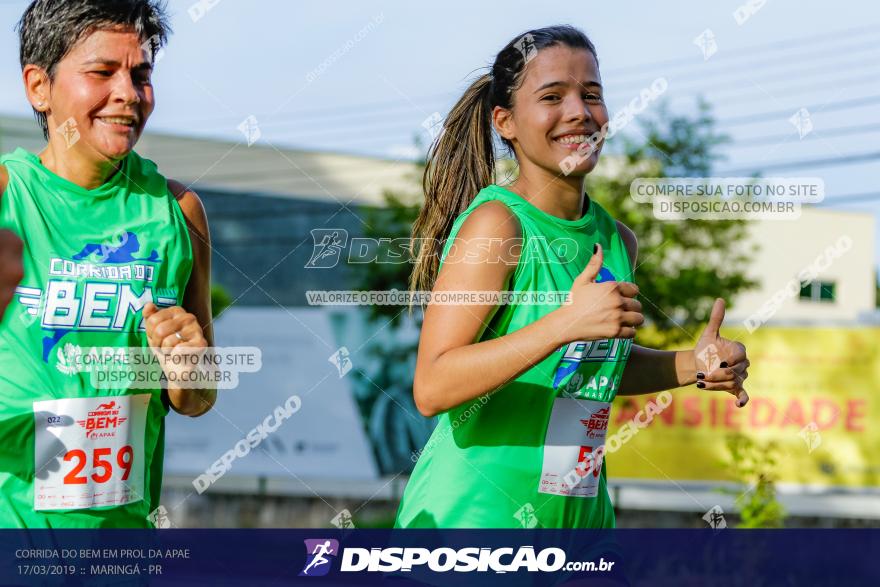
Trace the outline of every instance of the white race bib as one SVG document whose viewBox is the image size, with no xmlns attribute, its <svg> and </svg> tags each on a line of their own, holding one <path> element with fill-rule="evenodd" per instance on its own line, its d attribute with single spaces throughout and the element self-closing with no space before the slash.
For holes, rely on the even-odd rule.
<svg viewBox="0 0 880 587">
<path fill-rule="evenodd" d="M 556 397 L 545 437 L 542 472 L 538 489 L 539 493 L 585 497 L 593 497 L 597 495 L 603 457 L 605 449 L 604 445 L 610 416 L 610 403 L 561 397 Z"/>
<path fill-rule="evenodd" d="M 35 449 L 34 510 L 82 509 L 95 507 L 123 505 L 141 500 L 144 494 L 144 449 L 146 418 L 151 394 L 62 399 L 34 402 L 35 432 Z"/>
</svg>

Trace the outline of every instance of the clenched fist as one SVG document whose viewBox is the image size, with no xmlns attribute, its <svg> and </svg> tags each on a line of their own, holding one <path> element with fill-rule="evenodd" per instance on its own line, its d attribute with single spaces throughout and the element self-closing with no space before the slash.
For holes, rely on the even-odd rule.
<svg viewBox="0 0 880 587">
<path fill-rule="evenodd" d="M 208 346 L 202 329 L 195 315 L 178 306 L 160 309 L 154 303 L 149 303 L 142 309 L 149 346 L 162 362 L 162 366 L 170 384 L 184 382 L 191 380 L 187 375 L 196 371 L 203 364 L 201 359 Z M 170 358 L 183 356 L 192 360 L 170 360 Z"/>
</svg>

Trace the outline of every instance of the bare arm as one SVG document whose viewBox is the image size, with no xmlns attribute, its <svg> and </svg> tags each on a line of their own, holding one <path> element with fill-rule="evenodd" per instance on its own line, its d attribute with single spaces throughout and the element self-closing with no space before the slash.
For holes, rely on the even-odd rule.
<svg viewBox="0 0 880 587">
<path fill-rule="evenodd" d="M 210 288 L 211 254 L 209 228 L 203 204 L 196 193 L 177 182 L 170 179 L 169 187 L 178 200 L 187 222 L 193 251 L 193 267 L 190 279 L 184 292 L 183 309 L 194 316 L 202 331 L 208 347 L 212 347 L 214 343 L 213 335 Z M 216 400 L 216 389 L 180 389 L 169 386 L 168 393 L 171 404 L 175 411 L 185 415 L 198 416 L 210 410 Z"/>
<path fill-rule="evenodd" d="M 502 386 L 542 360 L 564 343 L 574 340 L 587 340 L 617 336 L 633 337 L 634 327 L 643 320 L 632 298 L 637 290 L 633 284 L 593 283 L 602 263 L 601 248 L 572 287 L 572 303 L 564 305 L 521 329 L 491 340 L 477 342 L 497 307 L 493 305 L 429 305 L 422 328 L 414 384 L 414 397 L 417 408 L 423 415 L 432 416 L 477 398 Z M 434 292 L 471 291 L 503 291 L 518 262 L 519 251 L 505 247 L 495 250 L 499 255 L 488 254 L 480 244 L 492 239 L 502 242 L 520 238 L 518 221 L 503 203 L 489 202 L 477 208 L 464 223 L 455 241 L 455 247 L 444 263 L 434 287 Z"/>
</svg>

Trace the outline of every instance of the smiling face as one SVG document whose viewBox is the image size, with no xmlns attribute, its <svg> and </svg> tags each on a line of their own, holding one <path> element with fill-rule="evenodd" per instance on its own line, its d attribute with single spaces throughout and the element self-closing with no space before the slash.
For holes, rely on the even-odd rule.
<svg viewBox="0 0 880 587">
<path fill-rule="evenodd" d="M 500 135 L 512 143 L 517 159 L 525 172 L 529 166 L 537 166 L 554 175 L 562 175 L 562 162 L 574 155 L 577 163 L 566 175 L 579 178 L 592 171 L 596 164 L 604 141 L 600 141 L 592 148 L 589 137 L 599 132 L 608 121 L 608 112 L 604 101 L 597 63 L 592 53 L 584 49 L 574 49 L 564 45 L 557 45 L 540 50 L 526 65 L 521 86 L 514 91 L 511 110 L 496 107 L 494 114 L 495 125 Z"/>
<path fill-rule="evenodd" d="M 123 158 L 134 148 L 154 107 L 154 98 L 151 80 L 152 70 L 149 51 L 142 46 L 142 41 L 134 31 L 122 30 L 99 30 L 90 34 L 74 46 L 57 65 L 51 82 L 36 82 L 41 77 L 39 72 L 25 70 L 25 78 L 32 104 L 37 108 L 47 112 L 50 140 L 65 142 L 86 159 L 117 161 Z M 73 127 L 79 135 L 73 142 Z"/>
</svg>

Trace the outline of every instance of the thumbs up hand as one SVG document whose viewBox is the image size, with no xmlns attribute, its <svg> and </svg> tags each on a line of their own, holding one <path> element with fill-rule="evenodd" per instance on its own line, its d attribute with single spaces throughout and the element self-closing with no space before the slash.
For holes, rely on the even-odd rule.
<svg viewBox="0 0 880 587">
<path fill-rule="evenodd" d="M 746 355 L 746 350 L 744 344 L 721 337 L 720 330 L 725 315 L 725 301 L 719 297 L 715 302 L 707 325 L 699 339 L 693 352 L 697 373 L 697 387 L 709 390 L 723 390 L 737 397 L 737 407 L 744 407 L 750 398 L 742 386 L 748 375 L 747 370 L 750 363 Z"/>
<path fill-rule="evenodd" d="M 563 305 L 557 310 L 565 314 L 564 338 L 569 342 L 576 340 L 596 340 L 610 338 L 634 338 L 635 329 L 644 322 L 641 303 L 634 299 L 638 292 L 638 288 L 634 283 L 613 281 L 598 283 L 594 282 L 601 270 L 604 256 L 601 246 L 597 244 L 592 258 L 580 275 L 576 277 L 571 287 L 568 304 Z"/>
</svg>

